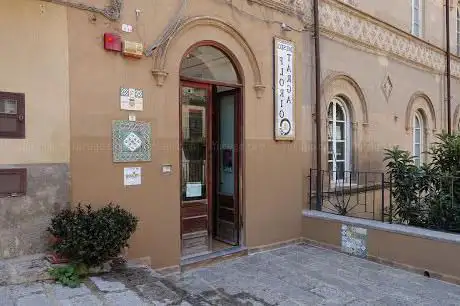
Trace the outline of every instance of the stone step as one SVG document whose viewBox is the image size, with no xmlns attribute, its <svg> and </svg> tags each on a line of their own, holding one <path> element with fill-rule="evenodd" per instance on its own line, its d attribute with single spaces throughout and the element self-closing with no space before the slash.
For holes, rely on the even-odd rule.
<svg viewBox="0 0 460 306">
<path fill-rule="evenodd" d="M 33 282 L 47 280 L 51 279 L 48 271 L 51 265 L 46 259 L 44 254 L 34 254 L 36 255 L 25 256 L 9 259 L 0 260 L 0 286 Z"/>
</svg>

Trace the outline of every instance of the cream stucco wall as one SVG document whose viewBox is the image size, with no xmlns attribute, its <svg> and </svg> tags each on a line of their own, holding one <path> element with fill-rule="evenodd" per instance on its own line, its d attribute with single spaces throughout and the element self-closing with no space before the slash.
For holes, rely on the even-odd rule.
<svg viewBox="0 0 460 306">
<path fill-rule="evenodd" d="M 356 8 L 369 14 L 374 17 L 392 25 L 411 34 L 411 29 L 412 13 L 411 9 L 412 5 L 412 0 L 367 0 L 365 1 L 357 1 Z M 423 28 L 421 38 L 431 43 L 440 47 L 445 47 L 445 14 L 444 4 L 445 0 L 422 0 L 422 4 L 424 8 L 423 15 Z M 451 39 L 454 44 L 456 43 L 455 28 L 456 30 L 456 1 L 452 1 L 453 5 L 451 12 L 450 21 L 452 32 Z"/>
<path fill-rule="evenodd" d="M 26 123 L 26 139 L 0 139 L 0 164 L 51 163 L 69 162 L 69 149 L 70 145 L 69 132 L 68 40 L 67 27 L 67 8 L 41 1 L 31 0 L 0 0 L 0 37 L 1 41 L 0 56 L 0 91 L 18 92 L 25 93 Z"/>
<path fill-rule="evenodd" d="M 329 39 L 322 39 L 322 76 L 323 80 L 335 75 L 345 74 L 357 84 L 363 93 L 368 116 L 367 123 L 363 118 L 363 113 L 360 99 L 354 92 L 353 87 L 344 82 L 340 83 L 328 84 L 333 88 L 325 88 L 326 93 L 331 92 L 323 98 L 323 118 L 327 119 L 326 110 L 331 97 L 335 95 L 341 95 L 347 98 L 352 115 L 352 120 L 355 124 L 353 131 L 353 140 L 354 148 L 352 156 L 353 168 L 357 170 L 383 170 L 383 149 L 398 145 L 412 152 L 412 122 L 407 123 L 406 116 L 412 117 L 412 113 L 414 109 L 408 110 L 408 106 L 415 94 L 422 93 L 426 95 L 433 105 L 435 118 L 432 118 L 428 104 L 417 100 L 415 109 L 422 109 L 426 115 L 427 131 L 427 145 L 435 140 L 433 135 L 445 128 L 445 105 L 443 101 L 443 79 L 439 74 L 431 73 L 405 64 L 388 57 L 379 56 L 349 47 Z M 387 100 L 382 90 L 382 84 L 388 74 L 394 87 L 388 100 Z M 325 137 L 323 146 L 327 146 Z M 322 135 L 326 135 L 325 127 Z"/>
</svg>

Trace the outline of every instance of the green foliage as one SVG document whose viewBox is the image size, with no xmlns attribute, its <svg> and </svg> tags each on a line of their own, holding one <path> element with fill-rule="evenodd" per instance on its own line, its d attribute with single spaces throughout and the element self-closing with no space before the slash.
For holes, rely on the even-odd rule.
<svg viewBox="0 0 460 306">
<path fill-rule="evenodd" d="M 47 230 L 54 236 L 59 238 L 57 243 L 52 246 L 55 252 L 59 255 L 70 260 L 70 262 L 77 264 L 83 264 L 89 267 L 95 267 L 100 265 L 117 256 L 123 248 L 128 246 L 127 242 L 136 229 L 138 223 L 138 219 L 126 210 L 112 204 L 97 210 L 92 209 L 91 205 L 83 206 L 79 204 L 75 209 L 68 209 L 63 211 L 51 220 L 51 225 Z"/>
<path fill-rule="evenodd" d="M 55 281 L 60 283 L 64 286 L 67 286 L 73 288 L 79 287 L 81 282 L 81 277 L 83 274 L 77 265 L 71 264 L 73 265 L 67 265 L 48 269 L 49 274 L 55 279 Z"/>
<path fill-rule="evenodd" d="M 391 212 L 388 212 L 392 221 L 399 222 L 416 226 L 421 226 L 425 223 L 424 216 L 421 212 L 424 205 L 424 203 L 419 201 L 420 192 L 423 188 L 425 172 L 423 168 L 418 168 L 415 164 L 413 159 L 409 152 L 402 150 L 398 147 L 393 147 L 395 148 L 385 150 L 385 156 L 384 161 L 387 162 L 387 171 L 391 176 L 393 180 L 393 196 L 396 204 Z"/>
<path fill-rule="evenodd" d="M 449 135 L 445 133 L 437 135 L 436 141 L 427 153 L 431 162 L 417 168 L 410 153 L 396 147 L 385 152 L 385 160 L 387 164 L 387 173 L 391 174 L 394 201 L 391 213 L 393 221 L 440 230 L 460 232 L 460 134 Z"/>
</svg>

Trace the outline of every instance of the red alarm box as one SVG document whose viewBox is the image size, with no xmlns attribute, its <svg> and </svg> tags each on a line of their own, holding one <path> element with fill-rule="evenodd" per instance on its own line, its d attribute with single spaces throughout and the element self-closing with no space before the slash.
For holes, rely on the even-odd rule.
<svg viewBox="0 0 460 306">
<path fill-rule="evenodd" d="M 122 51 L 122 47 L 121 36 L 117 34 L 113 33 L 105 33 L 104 36 L 104 49 L 106 50 L 120 52 Z"/>
</svg>

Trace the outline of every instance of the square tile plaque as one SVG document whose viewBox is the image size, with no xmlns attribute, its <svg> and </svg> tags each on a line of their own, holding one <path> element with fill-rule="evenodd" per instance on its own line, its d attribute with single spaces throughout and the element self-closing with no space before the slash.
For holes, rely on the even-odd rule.
<svg viewBox="0 0 460 306">
<path fill-rule="evenodd" d="M 128 162 L 151 161 L 151 127 L 150 123 L 144 122 L 138 122 L 119 120 L 115 120 L 112 124 L 112 134 L 113 156 L 113 162 Z"/>
</svg>

